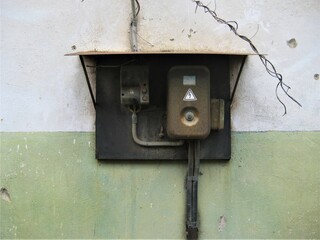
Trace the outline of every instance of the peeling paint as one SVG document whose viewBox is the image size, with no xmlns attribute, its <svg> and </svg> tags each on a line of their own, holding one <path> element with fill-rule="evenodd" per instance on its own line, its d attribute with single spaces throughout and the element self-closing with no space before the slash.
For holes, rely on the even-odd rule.
<svg viewBox="0 0 320 240">
<path fill-rule="evenodd" d="M 220 215 L 218 227 L 219 232 L 222 232 L 226 226 L 227 222 L 226 218 L 224 218 L 226 217 L 222 215 L 221 217 Z"/>
<path fill-rule="evenodd" d="M 11 198 L 9 193 L 7 189 L 6 188 L 2 188 L 1 187 L 0 192 L 1 199 L 5 201 L 10 203 L 11 202 Z"/>
<path fill-rule="evenodd" d="M 297 43 L 296 39 L 293 38 L 287 41 L 287 45 L 291 48 L 296 48 L 297 47 Z"/>
</svg>

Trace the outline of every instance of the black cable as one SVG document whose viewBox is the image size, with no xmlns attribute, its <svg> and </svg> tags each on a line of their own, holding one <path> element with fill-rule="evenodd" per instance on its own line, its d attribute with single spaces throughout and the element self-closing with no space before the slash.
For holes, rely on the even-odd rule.
<svg viewBox="0 0 320 240">
<path fill-rule="evenodd" d="M 135 1 L 137 5 L 137 10 L 136 15 L 137 17 L 140 11 L 140 4 L 138 0 L 135 0 Z"/>
<path fill-rule="evenodd" d="M 200 162 L 200 140 L 192 140 L 189 142 L 188 155 L 188 160 L 187 185 L 187 216 L 186 227 L 187 239 L 198 239 L 198 181 Z"/>
<path fill-rule="evenodd" d="M 277 99 L 282 105 L 284 109 L 284 115 L 287 113 L 286 106 L 283 102 L 278 95 L 278 92 L 279 86 L 287 96 L 288 97 L 297 104 L 301 107 L 302 107 L 302 105 L 290 95 L 289 96 L 288 92 L 291 88 L 286 84 L 283 81 L 282 75 L 279 73 L 277 71 L 273 64 L 265 56 L 260 53 L 250 39 L 247 37 L 238 33 L 237 31 L 238 29 L 238 23 L 235 21 L 226 21 L 218 16 L 215 10 L 211 10 L 208 6 L 204 5 L 201 1 L 195 0 L 191 0 L 196 3 L 195 13 L 197 11 L 198 7 L 202 7 L 203 8 L 205 13 L 209 13 L 217 22 L 227 25 L 232 32 L 237 36 L 248 43 L 254 52 L 258 55 L 268 74 L 273 77 L 278 79 L 278 84 L 276 85 L 275 92 Z"/>
</svg>

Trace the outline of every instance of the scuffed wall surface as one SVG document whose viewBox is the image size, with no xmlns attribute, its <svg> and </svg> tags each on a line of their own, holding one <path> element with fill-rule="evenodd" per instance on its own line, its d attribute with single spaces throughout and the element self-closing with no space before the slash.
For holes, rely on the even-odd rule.
<svg viewBox="0 0 320 240">
<path fill-rule="evenodd" d="M 1 80 L 0 131 L 6 132 L 51 131 L 94 131 L 94 112 L 86 86 L 82 70 L 78 58 L 62 56 L 67 52 L 75 51 L 96 50 L 129 51 L 130 1 L 111 1 L 69 0 L 48 1 L 1 0 Z M 222 18 L 239 21 L 239 32 L 252 38 L 261 52 L 267 53 L 288 84 L 292 86 L 291 94 L 300 101 L 304 108 L 300 108 L 288 99 L 283 98 L 288 107 L 288 115 L 282 117 L 283 109 L 276 99 L 274 89 L 277 82 L 267 74 L 257 57 L 250 57 L 245 67 L 232 110 L 232 130 L 245 131 L 283 130 L 289 131 L 302 130 L 320 130 L 319 120 L 320 116 L 320 82 L 314 74 L 319 74 L 320 58 L 320 33 L 317 26 L 320 19 L 320 2 L 316 0 L 300 1 L 258 1 L 250 0 L 240 1 L 231 1 L 217 1 L 217 12 Z M 195 5 L 191 0 L 163 1 L 140 0 L 141 8 L 138 23 L 140 49 L 144 51 L 172 50 L 249 52 L 250 48 L 245 43 L 238 39 L 224 26 L 217 23 L 200 9 L 195 14 Z M 286 43 L 294 38 L 297 44 Z M 209 6 L 214 8 L 214 2 Z"/>
<path fill-rule="evenodd" d="M 0 0 L 1 44 L 0 49 L 0 216 L 0 238 L 185 238 L 185 188 L 186 162 L 98 162 L 94 155 L 94 132 L 95 115 L 79 60 L 75 57 L 64 57 L 65 53 L 90 50 L 129 51 L 130 1 L 56 0 Z M 318 24 L 320 20 L 320 0 L 296 1 L 216 0 L 217 12 L 222 18 L 238 21 L 240 33 L 250 36 L 261 52 L 265 53 L 283 75 L 285 82 L 292 86 L 292 95 L 302 103 L 303 109 L 284 98 L 288 108 L 288 114 L 282 118 L 283 109 L 276 99 L 274 89 L 277 81 L 268 75 L 256 56 L 249 57 L 244 69 L 232 109 L 232 130 L 237 131 L 258 131 L 249 133 L 232 132 L 232 159 L 228 162 L 202 162 L 201 167 L 202 174 L 199 185 L 200 238 L 320 238 L 320 194 L 319 190 L 320 180 L 319 146 L 320 142 L 320 79 L 320 46 Z M 209 51 L 248 52 L 250 48 L 230 32 L 228 28 L 217 23 L 200 9 L 195 14 L 195 5 L 190 0 L 162 1 L 140 0 L 141 10 L 138 18 L 139 48 L 143 51 Z M 287 131 L 291 132 L 261 132 L 266 130 Z M 315 131 L 293 133 L 292 131 Z M 210 7 L 215 8 L 212 0 Z"/>
<path fill-rule="evenodd" d="M 94 133 L 1 133 L 1 187 L 6 188 L 10 195 L 11 203 L 0 198 L 1 210 L 0 238 L 100 238 L 104 239 L 117 238 L 168 238 L 183 239 L 185 235 L 185 196 L 184 181 L 186 174 L 187 162 L 137 162 L 129 164 L 125 162 L 113 162 L 105 163 L 96 161 L 94 157 Z M 261 238 L 316 239 L 320 238 L 320 174 L 319 153 L 320 133 L 236 133 L 232 134 L 233 148 L 232 159 L 228 162 L 202 162 L 200 172 L 199 193 L 200 239 L 224 238 Z"/>
</svg>

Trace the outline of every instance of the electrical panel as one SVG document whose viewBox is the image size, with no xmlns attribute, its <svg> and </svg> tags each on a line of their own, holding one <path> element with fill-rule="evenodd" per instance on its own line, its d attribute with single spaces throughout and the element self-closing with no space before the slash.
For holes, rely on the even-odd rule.
<svg viewBox="0 0 320 240">
<path fill-rule="evenodd" d="M 168 76 L 167 99 L 167 128 L 168 136 L 174 139 L 204 139 L 209 135 L 211 130 L 210 113 L 210 73 L 208 68 L 204 66 L 174 66 L 169 71 Z"/>
<path fill-rule="evenodd" d="M 229 57 L 225 55 L 199 54 L 125 54 L 96 56 L 96 158 L 102 160 L 187 160 L 187 139 L 201 139 L 201 158 L 210 160 L 219 159 L 229 160 L 231 155 L 230 120 L 230 90 Z M 146 147 L 150 143 L 155 147 Z M 161 142 L 162 146 L 156 147 Z"/>
</svg>

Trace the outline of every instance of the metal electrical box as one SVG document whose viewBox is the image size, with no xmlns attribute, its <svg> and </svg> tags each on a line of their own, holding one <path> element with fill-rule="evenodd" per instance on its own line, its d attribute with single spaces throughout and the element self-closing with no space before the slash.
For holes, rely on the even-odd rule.
<svg viewBox="0 0 320 240">
<path fill-rule="evenodd" d="M 211 130 L 210 113 L 210 72 L 208 68 L 204 66 L 174 66 L 169 71 L 168 75 L 167 98 L 167 130 L 168 136 L 174 139 L 204 139 L 209 135 Z"/>
<path fill-rule="evenodd" d="M 198 110 L 204 120 L 201 124 L 201 134 L 190 132 L 201 139 L 201 158 L 210 160 L 217 159 L 230 159 L 231 153 L 230 108 L 230 85 L 229 56 L 225 55 L 205 54 L 182 54 L 168 53 L 152 54 L 133 53 L 129 54 L 96 55 L 96 158 L 103 160 L 183 160 L 187 159 L 187 144 L 177 147 L 160 147 L 146 148 L 135 143 L 132 138 L 131 113 L 123 101 L 143 101 L 143 84 L 147 83 L 148 102 L 141 102 L 141 108 L 138 113 L 137 136 L 144 141 L 169 141 L 178 136 L 168 119 L 178 113 L 181 122 L 181 111 L 184 107 L 193 106 Z M 211 130 L 207 138 L 208 129 L 212 125 L 210 119 L 210 99 L 222 99 L 225 103 L 223 107 L 224 128 L 220 130 Z M 178 92 L 174 90 L 175 86 L 169 87 L 169 77 L 180 74 L 185 83 L 179 82 L 184 91 Z M 202 102 L 199 106 L 196 102 L 182 101 L 190 87 L 198 100 Z M 200 93 L 192 84 L 197 83 L 199 79 L 204 92 Z M 169 95 L 175 97 L 179 94 L 179 102 L 172 99 L 172 103 L 168 107 Z M 136 87 L 131 96 L 130 90 L 124 92 L 125 86 Z M 185 71 L 198 71 L 184 73 L 175 66 L 183 66 Z M 188 135 L 180 132 L 180 136 L 184 135 L 183 139 L 188 139 Z M 200 96 L 207 96 L 204 102 Z M 183 127 L 180 121 L 178 126 Z"/>
<path fill-rule="evenodd" d="M 102 52 L 92 51 L 75 53 L 69 55 L 79 55 L 85 74 L 91 97 L 96 110 L 96 159 L 103 160 L 185 160 L 188 156 L 187 150 L 189 139 L 201 139 L 201 152 L 199 157 L 204 160 L 229 160 L 231 155 L 230 104 L 231 100 L 230 89 L 230 67 L 235 59 L 240 60 L 249 54 L 228 54 L 184 52 Z M 138 143 L 168 143 L 172 140 L 176 147 L 169 146 L 157 147 L 145 147 Z"/>
<path fill-rule="evenodd" d="M 149 74 L 147 66 L 124 66 L 120 68 L 121 97 L 121 105 L 132 105 L 139 104 L 144 105 L 149 104 Z"/>
</svg>

